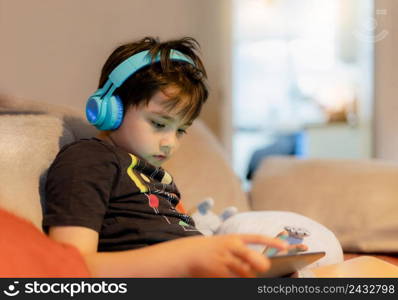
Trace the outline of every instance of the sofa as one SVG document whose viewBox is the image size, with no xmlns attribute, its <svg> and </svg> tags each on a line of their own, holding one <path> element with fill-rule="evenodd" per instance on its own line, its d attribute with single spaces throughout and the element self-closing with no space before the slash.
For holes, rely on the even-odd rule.
<svg viewBox="0 0 398 300">
<path fill-rule="evenodd" d="M 164 167 L 172 174 L 180 190 L 184 207 L 191 213 L 206 196 L 214 199 L 214 212 L 221 212 L 226 206 L 234 206 L 241 212 L 269 210 L 297 212 L 327 226 L 341 242 L 346 258 L 362 255 L 372 255 L 398 265 L 398 240 L 396 236 L 398 229 L 398 165 L 375 160 L 367 161 L 302 160 L 280 157 L 267 159 L 255 173 L 250 192 L 244 191 L 238 178 L 233 172 L 229 159 L 222 147 L 201 120 L 196 120 L 177 153 Z M 0 219 L 2 223 L 0 237 L 0 246 L 6 246 L 0 260 L 0 277 L 83 277 L 90 276 L 79 253 L 71 246 L 56 243 L 48 239 L 41 230 L 43 192 L 47 169 L 62 146 L 79 139 L 96 135 L 96 130 L 86 122 L 83 114 L 70 107 L 0 95 Z M 55 264 L 63 257 L 69 258 L 69 262 Z M 20 223 L 20 227 L 8 224 Z M 26 261 L 35 261 L 30 266 Z"/>
</svg>

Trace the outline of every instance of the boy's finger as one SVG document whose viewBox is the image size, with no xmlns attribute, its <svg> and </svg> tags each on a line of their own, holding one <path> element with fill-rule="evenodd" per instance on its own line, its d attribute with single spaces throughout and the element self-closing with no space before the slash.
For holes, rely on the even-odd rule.
<svg viewBox="0 0 398 300">
<path fill-rule="evenodd" d="M 295 254 L 301 252 L 307 251 L 308 249 L 308 247 L 304 244 L 296 244 L 298 245 L 293 245 L 289 247 L 288 252 L 288 254 Z"/>
<path fill-rule="evenodd" d="M 299 251 L 307 251 L 308 250 L 308 246 L 304 244 L 298 244 L 297 247 Z"/>
<path fill-rule="evenodd" d="M 237 257 L 243 262 L 249 265 L 251 269 L 255 272 L 264 272 L 269 269 L 270 265 L 270 261 L 262 254 L 247 247 L 243 246 L 241 247 L 237 247 L 233 249 L 232 248 L 232 253 Z"/>
<path fill-rule="evenodd" d="M 290 245 L 288 249 L 290 250 L 295 249 L 298 251 L 304 251 L 308 250 L 308 246 L 307 246 L 304 244 L 296 244 L 294 245 Z"/>
<path fill-rule="evenodd" d="M 263 244 L 263 245 L 277 248 L 283 250 L 288 248 L 289 244 L 284 241 L 280 240 L 280 239 L 268 237 L 263 235 L 251 234 L 243 234 L 239 236 L 243 242 L 246 243 Z"/>
<path fill-rule="evenodd" d="M 294 248 L 296 248 L 298 252 L 303 252 L 308 250 L 308 246 L 304 244 L 298 244 L 294 246 L 296 247 Z"/>
<path fill-rule="evenodd" d="M 231 254 L 228 260 L 227 265 L 230 270 L 235 276 L 242 277 L 246 278 L 255 276 L 255 273 L 253 271 L 252 267 L 249 263 L 242 259 Z"/>
</svg>

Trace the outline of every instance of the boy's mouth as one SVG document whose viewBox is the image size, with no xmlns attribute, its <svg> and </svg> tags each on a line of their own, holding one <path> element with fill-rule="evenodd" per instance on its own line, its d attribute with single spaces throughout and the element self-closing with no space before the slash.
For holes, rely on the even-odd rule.
<svg viewBox="0 0 398 300">
<path fill-rule="evenodd" d="M 167 157 L 164 155 L 153 155 L 154 158 L 160 161 L 162 161 L 166 159 Z"/>
</svg>

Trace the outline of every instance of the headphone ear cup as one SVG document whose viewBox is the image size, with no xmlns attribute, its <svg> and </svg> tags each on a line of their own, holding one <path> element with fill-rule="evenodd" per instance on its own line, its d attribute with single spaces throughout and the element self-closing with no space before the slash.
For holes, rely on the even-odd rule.
<svg viewBox="0 0 398 300">
<path fill-rule="evenodd" d="M 109 97 L 111 98 L 106 98 L 102 101 L 104 101 L 104 105 L 106 105 L 106 113 L 104 121 L 99 125 L 101 126 L 96 128 L 103 130 L 113 130 L 118 128 L 122 122 L 123 116 L 123 105 L 121 99 L 116 95 L 114 96 Z"/>
<path fill-rule="evenodd" d="M 111 97 L 114 98 L 115 98 L 114 101 L 115 108 L 114 113 L 115 116 L 114 125 L 112 129 L 117 129 L 121 124 L 123 119 L 123 115 L 124 109 L 123 104 L 121 98 L 117 95 L 115 95 Z"/>
<path fill-rule="evenodd" d="M 97 125 L 101 124 L 105 117 L 105 113 L 104 115 L 105 110 L 106 110 L 104 101 L 98 96 L 94 93 L 88 100 L 86 104 L 86 117 L 89 123 L 97 127 Z"/>
</svg>

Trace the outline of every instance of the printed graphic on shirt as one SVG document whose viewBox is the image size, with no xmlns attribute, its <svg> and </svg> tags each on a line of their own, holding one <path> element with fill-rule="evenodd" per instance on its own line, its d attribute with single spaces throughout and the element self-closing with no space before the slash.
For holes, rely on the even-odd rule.
<svg viewBox="0 0 398 300">
<path fill-rule="evenodd" d="M 164 175 L 161 181 L 161 183 L 166 184 L 171 184 L 172 181 L 172 177 L 165 171 Z"/>
<path fill-rule="evenodd" d="M 187 212 L 182 204 L 182 202 L 179 202 L 175 208 L 179 213 L 183 214 L 187 214 Z"/>
<path fill-rule="evenodd" d="M 150 179 L 146 176 L 144 174 L 140 173 L 140 175 L 143 179 L 145 181 L 148 183 L 150 182 Z"/>
<path fill-rule="evenodd" d="M 158 208 L 159 206 L 159 199 L 156 195 L 152 194 L 148 195 L 146 194 L 147 197 L 149 201 L 147 202 L 149 202 L 149 206 L 153 208 L 156 214 L 160 213 L 159 212 Z"/>
<path fill-rule="evenodd" d="M 193 227 L 185 222 L 181 220 L 180 219 L 179 224 L 183 229 L 185 231 L 199 231 L 194 227 Z"/>
<path fill-rule="evenodd" d="M 159 199 L 156 195 L 152 194 L 145 194 L 145 195 L 148 199 L 149 206 L 153 208 L 156 214 L 159 214 L 159 209 L 158 211 L 159 203 Z M 165 216 L 163 216 L 167 223 L 170 224 L 172 224 L 171 223 L 167 217 Z"/>
<path fill-rule="evenodd" d="M 127 169 L 127 173 L 132 180 L 138 188 L 142 194 L 148 192 L 148 187 L 140 181 L 140 179 L 135 174 L 133 171 L 134 167 L 138 164 L 138 160 L 134 155 L 130 154 L 132 161 L 130 165 Z"/>
<path fill-rule="evenodd" d="M 178 195 L 172 192 L 169 185 L 172 184 L 172 178 L 166 171 L 151 167 L 138 159 L 137 157 L 129 153 L 131 159 L 131 163 L 127 169 L 127 174 L 141 193 L 145 195 L 148 200 L 148 206 L 152 208 L 155 214 L 163 217 L 168 224 L 171 224 L 170 218 L 160 213 L 159 209 L 160 205 L 160 201 L 166 201 L 169 205 L 170 210 L 174 211 L 179 217 L 184 219 L 179 221 L 178 225 L 180 225 L 184 231 L 197 231 L 197 229 L 192 226 L 193 223 L 191 218 L 186 213 L 185 209 L 183 208 Z M 157 196 L 160 195 L 166 199 L 160 198 Z M 146 174 L 142 173 L 145 170 Z M 155 184 L 157 180 L 158 184 Z M 168 191 L 165 191 L 167 187 Z"/>
</svg>

